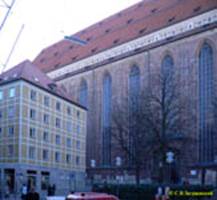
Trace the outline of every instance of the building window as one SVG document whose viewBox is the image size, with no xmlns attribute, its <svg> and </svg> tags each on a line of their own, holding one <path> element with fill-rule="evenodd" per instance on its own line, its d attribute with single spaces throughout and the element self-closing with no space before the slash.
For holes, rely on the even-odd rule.
<svg viewBox="0 0 217 200">
<path fill-rule="evenodd" d="M 69 164 L 71 163 L 71 155 L 70 154 L 66 154 L 66 163 Z"/>
<path fill-rule="evenodd" d="M 36 111 L 34 109 L 30 109 L 30 117 L 33 121 L 34 120 L 36 119 Z"/>
<path fill-rule="evenodd" d="M 59 128 L 60 128 L 61 124 L 60 126 L 61 123 L 59 122 L 61 122 L 59 118 L 56 118 L 56 127 Z"/>
<path fill-rule="evenodd" d="M 43 120 L 45 124 L 49 124 L 49 115 L 48 114 L 44 114 L 43 119 Z"/>
<path fill-rule="evenodd" d="M 49 133 L 46 131 L 44 131 L 43 134 L 43 140 L 46 142 L 50 141 L 49 140 Z"/>
<path fill-rule="evenodd" d="M 78 156 L 76 156 L 76 165 L 80 165 L 80 157 Z"/>
<path fill-rule="evenodd" d="M 0 136 L 2 133 L 2 127 L 0 127 Z"/>
<path fill-rule="evenodd" d="M 56 162 L 60 162 L 60 153 L 59 152 L 55 152 L 55 160 Z"/>
<path fill-rule="evenodd" d="M 48 150 L 44 149 L 43 148 L 42 156 L 44 161 L 47 161 L 48 159 Z"/>
<path fill-rule="evenodd" d="M 9 126 L 8 128 L 8 132 L 9 136 L 13 136 L 14 134 L 14 126 Z"/>
<path fill-rule="evenodd" d="M 49 97 L 48 96 L 44 96 L 44 105 L 48 107 L 49 105 Z"/>
<path fill-rule="evenodd" d="M 32 127 L 29 129 L 29 134 L 30 138 L 36 138 L 36 129 Z"/>
<path fill-rule="evenodd" d="M 79 140 L 78 142 L 77 140 L 76 145 L 77 150 L 80 150 L 81 149 L 81 145 Z"/>
<path fill-rule="evenodd" d="M 9 98 L 11 98 L 15 97 L 15 88 L 13 87 L 14 88 L 10 88 L 9 91 Z"/>
<path fill-rule="evenodd" d="M 29 148 L 29 158 L 31 159 L 35 159 L 36 157 L 36 151 L 35 147 L 31 146 Z"/>
<path fill-rule="evenodd" d="M 87 107 L 88 101 L 88 91 L 87 82 L 84 80 L 83 79 L 80 86 L 79 95 L 79 102 L 82 106 Z"/>
<path fill-rule="evenodd" d="M 102 162 L 104 166 L 109 166 L 111 163 L 111 109 L 112 91 L 112 80 L 110 76 L 111 75 L 106 75 L 103 80 L 103 86 L 102 105 L 102 136 L 103 140 L 102 149 Z"/>
<path fill-rule="evenodd" d="M 69 133 L 72 132 L 72 123 L 69 121 L 68 120 L 66 126 L 67 124 L 67 130 Z"/>
<path fill-rule="evenodd" d="M 80 124 L 77 124 L 77 134 L 80 134 Z"/>
<path fill-rule="evenodd" d="M 8 118 L 12 118 L 15 117 L 16 113 L 15 112 L 15 107 L 13 106 L 9 106 L 8 109 Z"/>
<path fill-rule="evenodd" d="M 66 143 L 67 143 L 67 147 L 71 147 L 72 145 L 71 139 L 69 138 L 67 138 Z"/>
<path fill-rule="evenodd" d="M 71 115 L 71 109 L 68 105 L 67 110 L 67 114 L 70 115 Z"/>
<path fill-rule="evenodd" d="M 0 91 L 0 101 L 3 100 L 3 91 Z"/>
<path fill-rule="evenodd" d="M 200 162 L 212 162 L 214 158 L 214 125 L 212 121 L 213 104 L 214 82 L 213 84 L 214 78 L 213 76 L 214 72 L 214 61 L 213 63 L 214 58 L 213 51 L 211 47 L 208 43 L 204 43 L 200 51 L 199 56 L 199 78 L 198 76 L 199 82 L 199 156 Z"/>
<path fill-rule="evenodd" d="M 80 111 L 78 109 L 76 113 L 77 115 L 78 120 L 80 117 Z"/>
<path fill-rule="evenodd" d="M 56 104 L 56 110 L 60 111 L 61 110 L 61 106 L 60 102 L 57 101 Z"/>
<path fill-rule="evenodd" d="M 47 190 L 50 184 L 50 173 L 48 172 L 41 172 L 41 189 L 43 190 Z"/>
<path fill-rule="evenodd" d="M 2 119 L 3 115 L 3 111 L 1 109 L 0 111 L 0 121 Z"/>
<path fill-rule="evenodd" d="M 61 142 L 60 135 L 56 135 L 56 139 L 55 140 L 57 145 L 60 145 Z"/>
<path fill-rule="evenodd" d="M 174 70 L 174 64 L 173 59 L 170 55 L 166 55 L 163 60 L 161 65 L 161 69 L 162 77 L 165 81 L 165 79 L 167 80 L 168 78 L 172 78 Z"/>
<path fill-rule="evenodd" d="M 8 145 L 8 157 L 10 157 L 14 155 L 14 146 L 12 145 Z"/>
<path fill-rule="evenodd" d="M 32 90 L 30 92 L 30 98 L 31 100 L 36 101 L 36 91 Z"/>
<path fill-rule="evenodd" d="M 140 72 L 138 67 L 137 66 L 133 66 L 130 72 L 129 77 L 129 101 L 131 105 L 130 106 L 130 107 L 134 105 L 132 104 L 138 104 L 138 100 L 140 89 Z"/>
</svg>

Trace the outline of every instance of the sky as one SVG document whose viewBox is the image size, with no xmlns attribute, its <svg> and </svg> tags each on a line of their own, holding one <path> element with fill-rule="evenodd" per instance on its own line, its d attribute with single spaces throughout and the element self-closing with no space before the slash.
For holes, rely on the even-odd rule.
<svg viewBox="0 0 217 200">
<path fill-rule="evenodd" d="M 10 60 L 4 70 L 4 71 L 27 59 L 32 60 L 39 54 L 42 49 L 62 39 L 66 35 L 74 34 L 80 30 L 124 9 L 140 1 L 141 0 L 15 0 L 15 3 L 5 24 L 0 31 L 0 68 L 1 72 L 16 39 L 20 31 L 20 35 Z M 3 3 L 11 4 L 12 0 L 0 0 L 0 25 L 2 22 L 7 9 L 2 7 Z"/>
</svg>

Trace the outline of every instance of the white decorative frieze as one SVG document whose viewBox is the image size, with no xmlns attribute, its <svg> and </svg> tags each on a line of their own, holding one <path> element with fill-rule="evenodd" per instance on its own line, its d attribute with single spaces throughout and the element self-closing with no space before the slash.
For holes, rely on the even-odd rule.
<svg viewBox="0 0 217 200">
<path fill-rule="evenodd" d="M 48 76 L 52 78 L 56 78 L 68 73 L 81 69 L 87 66 L 99 63 L 110 58 L 115 57 L 134 50 L 163 40 L 167 38 L 175 36 L 195 29 L 214 22 L 217 22 L 217 9 L 213 10 L 205 13 L 192 18 L 181 22 L 162 29 L 160 30 L 139 38 L 110 49 L 104 51 L 93 56 L 91 56 L 82 60 L 65 66 L 61 68 L 48 73 Z"/>
</svg>

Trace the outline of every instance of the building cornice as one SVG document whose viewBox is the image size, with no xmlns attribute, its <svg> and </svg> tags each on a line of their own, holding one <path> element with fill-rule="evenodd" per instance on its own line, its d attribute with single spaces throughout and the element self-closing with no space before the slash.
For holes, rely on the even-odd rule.
<svg viewBox="0 0 217 200">
<path fill-rule="evenodd" d="M 47 74 L 49 77 L 55 80 L 59 80 L 68 74 L 76 72 L 82 70 L 86 67 L 94 66 L 109 60 L 112 60 L 118 57 L 123 57 L 124 55 L 128 55 L 135 51 L 139 51 L 140 49 L 144 49 L 151 46 L 158 46 L 159 43 L 164 43 L 164 41 L 168 41 L 172 39 L 174 40 L 182 38 L 180 36 L 186 37 L 185 35 L 188 33 L 196 32 L 201 29 L 206 30 L 209 25 L 216 24 L 217 20 L 217 8 L 197 16 L 191 18 L 170 26 L 133 40 L 118 46 L 104 51 L 93 56 L 86 58 L 74 63 L 64 66 L 61 68 L 48 73 Z"/>
<path fill-rule="evenodd" d="M 45 91 L 48 93 L 53 95 L 63 100 L 64 100 L 69 103 L 77 106 L 84 110 L 87 110 L 87 108 L 73 101 L 71 101 L 63 96 L 60 95 L 45 88 L 40 86 L 40 85 L 35 84 L 32 82 L 22 78 L 16 78 L 14 79 L 13 79 L 6 81 L 0 83 L 0 87 L 4 85 L 8 85 L 8 84 L 20 81 L 23 81 L 28 83 Z"/>
</svg>

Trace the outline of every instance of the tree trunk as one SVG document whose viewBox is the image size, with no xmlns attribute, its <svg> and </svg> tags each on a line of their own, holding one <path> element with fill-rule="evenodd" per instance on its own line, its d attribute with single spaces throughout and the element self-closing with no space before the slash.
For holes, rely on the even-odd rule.
<svg viewBox="0 0 217 200">
<path fill-rule="evenodd" d="M 136 185 L 139 186 L 140 184 L 140 166 L 136 166 Z"/>
</svg>

